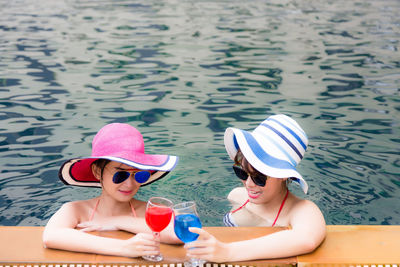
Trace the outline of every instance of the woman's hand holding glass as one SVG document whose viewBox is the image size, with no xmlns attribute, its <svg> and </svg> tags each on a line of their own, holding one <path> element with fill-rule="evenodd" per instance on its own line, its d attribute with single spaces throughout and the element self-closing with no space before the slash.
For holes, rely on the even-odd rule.
<svg viewBox="0 0 400 267">
<path fill-rule="evenodd" d="M 121 241 L 125 243 L 119 251 L 121 254 L 121 256 L 128 257 L 133 257 L 144 256 L 144 257 L 156 255 L 159 253 L 159 244 L 154 238 L 152 234 L 144 233 L 139 233 L 131 238 Z"/>
<path fill-rule="evenodd" d="M 229 248 L 227 243 L 222 242 L 218 240 L 212 235 L 203 229 L 191 227 L 188 230 L 199 235 L 197 240 L 186 244 L 185 247 L 187 250 L 187 255 L 188 257 L 200 259 L 211 262 L 224 262 L 228 261 L 233 258 L 229 254 Z"/>
<path fill-rule="evenodd" d="M 190 202 L 185 202 L 174 205 L 173 209 L 175 217 L 174 220 L 174 230 L 177 237 L 186 244 L 195 241 L 199 235 L 190 231 L 189 228 L 201 228 L 202 226 L 196 208 L 196 203 L 192 201 L 188 201 Z M 190 261 L 184 263 L 185 267 L 189 267 L 202 266 L 204 261 L 194 258 L 190 258 Z"/>
</svg>

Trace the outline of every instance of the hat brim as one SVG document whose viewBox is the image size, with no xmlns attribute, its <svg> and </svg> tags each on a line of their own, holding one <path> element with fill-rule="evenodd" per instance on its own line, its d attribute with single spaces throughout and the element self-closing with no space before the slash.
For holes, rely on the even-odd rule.
<svg viewBox="0 0 400 267">
<path fill-rule="evenodd" d="M 258 171 L 266 175 L 276 178 L 291 178 L 299 184 L 306 195 L 308 189 L 308 184 L 303 178 L 300 173 L 298 173 L 295 167 L 287 161 L 277 158 L 270 154 L 264 147 L 272 147 L 274 146 L 269 140 L 250 132 L 235 128 L 227 128 L 224 135 L 224 142 L 226 150 L 230 158 L 234 160 L 236 154 L 239 148 L 248 162 Z M 263 146 L 259 145 L 263 143 Z"/>
<path fill-rule="evenodd" d="M 101 187 L 101 182 L 92 174 L 91 164 L 98 159 L 106 159 L 122 163 L 137 169 L 144 170 L 154 171 L 148 181 L 140 185 L 143 186 L 150 184 L 164 177 L 175 167 L 178 162 L 178 157 L 166 155 L 146 155 L 150 162 L 156 162 L 151 158 L 156 157 L 158 162 L 160 162 L 160 157 L 166 158 L 160 163 L 162 164 L 155 165 L 140 163 L 117 157 L 106 156 L 102 157 L 76 158 L 64 162 L 59 171 L 59 177 L 62 182 L 67 185 L 70 185 L 86 187 Z"/>
</svg>

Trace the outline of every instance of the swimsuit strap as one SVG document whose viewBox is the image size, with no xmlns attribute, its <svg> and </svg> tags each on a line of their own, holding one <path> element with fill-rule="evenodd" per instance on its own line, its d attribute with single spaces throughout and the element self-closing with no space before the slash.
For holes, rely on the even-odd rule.
<svg viewBox="0 0 400 267">
<path fill-rule="evenodd" d="M 92 221 L 94 217 L 96 211 L 100 201 L 100 198 L 99 198 L 96 203 L 94 208 L 89 219 L 89 221 Z"/>
<path fill-rule="evenodd" d="M 137 217 L 135 210 L 132 203 L 131 202 L 130 200 L 129 203 L 129 204 L 131 208 L 133 216 L 136 217 Z"/>
<path fill-rule="evenodd" d="M 281 211 L 282 211 L 283 207 L 288 196 L 289 190 L 287 190 L 286 194 L 282 202 L 276 217 L 272 225 L 272 227 L 274 226 L 279 216 Z"/>
<path fill-rule="evenodd" d="M 232 214 L 243 208 L 249 201 L 249 199 L 247 199 L 247 201 L 242 205 L 238 208 L 234 210 L 231 212 Z"/>
<path fill-rule="evenodd" d="M 289 190 L 287 190 L 286 194 L 280 206 L 279 210 L 275 219 L 272 225 L 272 227 L 274 226 L 282 210 L 286 200 L 288 196 Z M 247 199 L 247 201 L 242 205 L 238 208 L 232 211 L 231 214 L 235 213 L 236 212 L 243 208 L 248 202 L 249 204 L 249 199 Z"/>
<path fill-rule="evenodd" d="M 100 198 L 99 198 L 96 203 L 94 208 L 89 219 L 89 221 L 92 221 L 94 217 L 96 211 L 98 207 L 100 200 Z M 137 217 L 135 210 L 130 200 L 129 203 L 132 213 L 134 217 Z"/>
</svg>

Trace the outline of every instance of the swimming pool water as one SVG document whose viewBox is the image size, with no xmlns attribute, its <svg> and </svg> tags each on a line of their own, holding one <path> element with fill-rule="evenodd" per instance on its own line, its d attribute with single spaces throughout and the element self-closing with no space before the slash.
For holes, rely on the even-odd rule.
<svg viewBox="0 0 400 267">
<path fill-rule="evenodd" d="M 294 117 L 309 135 L 309 148 L 298 168 L 310 185 L 307 197 L 295 185 L 291 189 L 301 197 L 306 197 L 317 203 L 323 212 L 328 224 L 400 224 L 400 212 L 397 207 L 400 199 L 400 100 L 399 96 L 400 86 L 400 2 L 396 0 L 334 1 L 307 0 L 203 1 L 194 0 L 128 1 L 118 0 L 0 1 L 0 225 L 44 225 L 50 217 L 64 202 L 96 196 L 100 190 L 65 186 L 58 180 L 58 169 L 64 160 L 74 157 L 89 156 L 91 138 L 105 123 L 126 122 L 138 128 L 145 136 L 146 152 L 172 154 L 181 157 L 177 168 L 163 180 L 141 189 L 137 196 L 144 201 L 156 194 L 176 201 L 196 200 L 203 226 L 221 226 L 223 214 L 230 209 L 226 197 L 230 190 L 241 184 L 230 169 L 232 164 L 224 148 L 223 135 L 225 129 L 232 126 L 251 130 L 270 114 L 283 113 Z"/>
</svg>

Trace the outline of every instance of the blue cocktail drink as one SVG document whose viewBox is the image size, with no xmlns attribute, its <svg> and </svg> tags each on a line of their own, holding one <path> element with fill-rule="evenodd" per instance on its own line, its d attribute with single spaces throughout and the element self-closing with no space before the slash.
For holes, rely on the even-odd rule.
<svg viewBox="0 0 400 267">
<path fill-rule="evenodd" d="M 187 243 L 193 241 L 197 239 L 199 235 L 188 230 L 189 227 L 194 227 L 201 228 L 202 226 L 199 218 L 194 214 L 182 214 L 176 216 L 175 219 L 174 229 L 176 234 L 179 239 L 185 243 Z"/>
<path fill-rule="evenodd" d="M 173 209 L 175 217 L 174 222 L 174 230 L 176 235 L 179 239 L 185 243 L 188 243 L 196 240 L 199 235 L 195 233 L 190 232 L 188 228 L 193 227 L 201 228 L 202 226 L 196 210 L 196 203 L 192 201 L 188 202 L 185 202 L 174 205 Z M 192 267 L 203 266 L 205 261 L 199 259 L 191 258 L 190 257 L 190 261 L 185 261 L 184 264 L 185 267 Z"/>
</svg>

